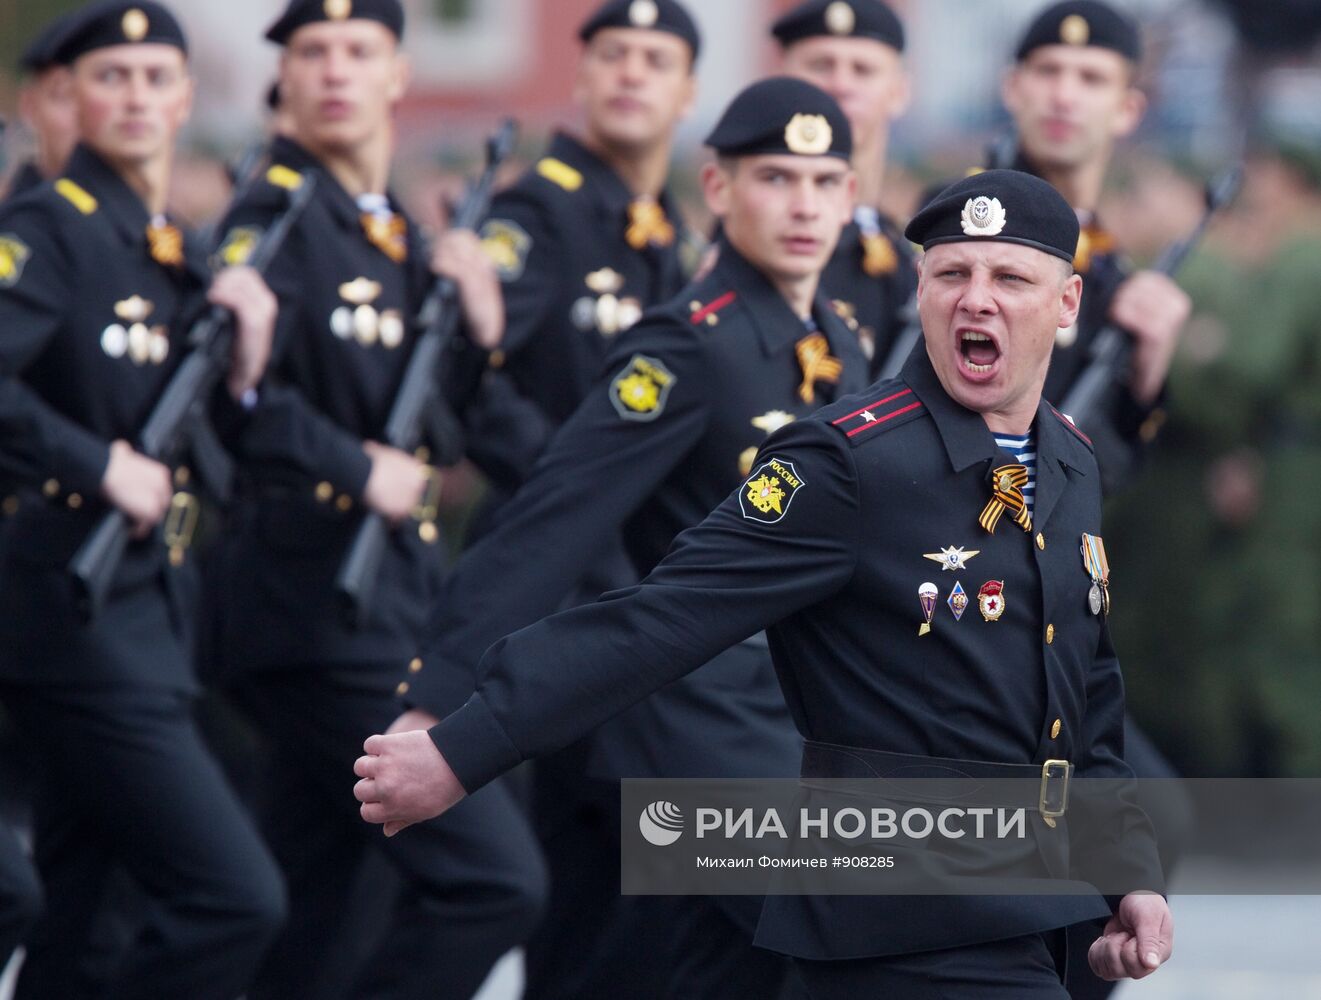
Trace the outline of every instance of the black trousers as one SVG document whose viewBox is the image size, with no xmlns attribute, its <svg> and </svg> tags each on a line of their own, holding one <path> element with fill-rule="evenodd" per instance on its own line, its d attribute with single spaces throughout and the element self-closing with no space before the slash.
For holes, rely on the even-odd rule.
<svg viewBox="0 0 1321 1000">
<path fill-rule="evenodd" d="M 271 777 L 275 791 L 264 823 L 272 848 L 285 870 L 290 895 L 290 919 L 249 996 L 250 1000 L 346 997 L 468 1000 L 503 953 L 525 941 L 541 917 L 546 889 L 544 863 L 525 817 L 502 784 L 486 787 L 438 819 L 407 829 L 391 839 L 361 820 L 352 792 L 354 763 L 367 736 L 384 731 L 401 711 L 393 689 L 400 678 L 397 664 L 298 668 L 248 675 L 233 692 L 270 740 Z M 351 900 L 375 902 L 356 885 L 371 852 L 380 852 L 398 877 L 391 904 L 360 932 L 376 943 L 355 969 L 335 978 L 323 975 L 328 963 L 336 963 L 345 922 L 360 918 L 349 910 Z"/>
<path fill-rule="evenodd" d="M 15 949 L 23 940 L 30 927 L 36 922 L 42 912 L 43 896 L 39 880 L 20 843 L 4 823 L 0 821 L 0 970 L 5 965 Z"/>
<path fill-rule="evenodd" d="M 244 991 L 286 914 L 281 877 L 261 840 L 199 736 L 191 714 L 191 697 L 184 692 L 136 687 L 81 688 L 14 685 L 2 694 L 41 777 L 34 805 L 35 858 L 47 895 L 47 913 L 30 937 L 16 995 L 21 1000 L 78 998 L 231 1000 Z M 93 939 L 105 925 L 107 910 L 131 899 L 126 933 L 104 981 L 88 960 L 100 947 Z"/>
<path fill-rule="evenodd" d="M 905 1000 L 1067 1000 L 1068 995 L 1060 979 L 1057 963 L 1061 948 L 1060 931 L 1045 935 L 1035 934 L 957 948 L 906 955 L 838 961 L 793 960 L 794 967 L 810 1000 L 859 1000 L 863 998 L 901 998 Z"/>
</svg>

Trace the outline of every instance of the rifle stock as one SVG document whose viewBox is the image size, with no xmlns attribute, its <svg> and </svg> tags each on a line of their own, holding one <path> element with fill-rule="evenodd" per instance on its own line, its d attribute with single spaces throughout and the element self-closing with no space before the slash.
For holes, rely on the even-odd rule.
<svg viewBox="0 0 1321 1000">
<path fill-rule="evenodd" d="M 410 453 L 420 445 L 428 409 L 434 402 L 440 386 L 445 383 L 459 318 L 457 286 L 449 277 L 438 277 L 418 317 L 424 331 L 414 349 L 386 423 L 383 443 Z M 389 527 L 382 515 L 369 510 L 359 527 L 337 575 L 334 586 L 342 608 L 351 625 L 360 626 L 369 615 L 379 571 L 389 539 Z M 488 213 L 496 172 L 513 150 L 518 129 L 512 120 L 505 120 L 487 142 L 485 168 L 456 214 L 453 228 L 475 230 Z M 457 450 L 445 442 L 433 442 L 443 454 Z"/>
</svg>

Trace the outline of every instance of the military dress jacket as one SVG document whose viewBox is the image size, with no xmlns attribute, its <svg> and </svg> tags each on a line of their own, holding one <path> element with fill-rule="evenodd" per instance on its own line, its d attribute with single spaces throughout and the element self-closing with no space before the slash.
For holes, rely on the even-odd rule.
<svg viewBox="0 0 1321 1000">
<path fill-rule="evenodd" d="M 654 203 L 661 215 L 649 221 L 664 229 L 666 238 L 646 239 L 659 232 L 629 214 L 633 196 L 615 171 L 570 135 L 556 133 L 545 155 L 511 187 L 497 195 L 480 235 L 501 276 L 507 319 L 505 337 L 477 405 L 467 414 L 475 457 L 507 489 L 519 485 L 557 427 L 566 420 L 595 384 L 603 362 L 617 337 L 640 319 L 645 310 L 670 300 L 686 285 L 696 251 L 668 190 Z"/>
<path fill-rule="evenodd" d="M 778 677 L 799 731 L 809 741 L 895 753 L 1038 767 L 1048 759 L 1069 760 L 1085 775 L 1122 777 L 1122 680 L 1105 621 L 1089 610 L 1091 579 L 1079 550 L 1083 533 L 1100 534 L 1101 502 L 1092 447 L 1069 423 L 1043 402 L 1035 420 L 1038 466 L 1035 510 L 1029 532 L 1002 516 L 991 534 L 978 521 L 992 495 L 992 471 L 1014 460 L 999 449 L 981 417 L 951 401 L 924 355 L 914 355 L 901 374 L 782 429 L 763 446 L 747 480 L 700 525 L 682 534 L 668 555 L 640 585 L 517 632 L 494 645 L 480 664 L 481 686 L 466 704 L 431 730 L 434 741 L 470 792 L 524 759 L 548 752 L 758 629 L 767 628 Z M 1093 896 L 892 898 L 779 896 L 767 899 L 757 943 L 804 959 L 858 957 L 947 947 L 1061 927 L 1106 912 L 1104 899 Z M 920 593 L 929 583 L 938 590 L 928 632 Z M 1152 845 L 1143 816 L 1125 816 L 1144 848 Z"/>
<path fill-rule="evenodd" d="M 887 359 L 892 346 L 906 325 L 909 305 L 915 292 L 918 278 L 914 255 L 900 228 L 884 214 L 873 220 L 868 213 L 859 213 L 842 231 L 837 246 L 822 276 L 822 286 L 847 326 L 856 334 L 871 364 L 870 369 L 874 376 Z"/>
<path fill-rule="evenodd" d="M 129 651 L 101 647 L 87 639 L 67 574 L 68 561 L 109 507 L 99 495 L 113 440 L 134 441 L 185 351 L 190 324 L 203 312 L 210 276 L 204 252 L 180 231 L 178 266 L 165 265 L 152 258 L 148 237 L 149 213 L 137 194 L 95 152 L 79 146 L 60 177 L 0 206 L 0 473 L 4 480 L 4 510 L 0 581 L 0 678 L 49 680 L 94 678 L 99 684 L 128 679 L 185 687 L 193 682 L 184 658 L 156 656 L 166 639 L 136 643 Z M 147 589 L 130 602 L 142 615 L 104 626 L 124 636 L 153 615 L 165 577 L 172 575 L 159 532 L 130 544 L 113 587 L 117 595 Z M 219 390 L 216 405 L 225 406 L 229 396 Z"/>
<path fill-rule="evenodd" d="M 24 162 L 13 174 L 5 191 L 0 201 L 14 198 L 40 186 L 45 180 L 34 161 L 29 160 Z"/>
<path fill-rule="evenodd" d="M 418 232 L 397 204 L 390 206 L 406 228 L 386 237 L 386 246 L 404 257 L 398 260 L 370 240 L 359 205 L 313 156 L 288 139 L 277 139 L 271 148 L 270 167 L 224 221 L 220 257 L 239 263 L 287 206 L 297 173 L 307 171 L 316 181 L 315 193 L 268 272 L 268 283 L 280 301 L 276 340 L 259 404 L 236 442 L 240 500 L 222 558 L 222 658 L 231 666 L 265 667 L 349 662 L 403 665 L 416 654 L 419 632 L 442 569 L 440 546 L 422 542 L 418 522 L 409 520 L 392 533 L 368 622 L 352 629 L 335 600 L 333 581 L 364 513 L 363 492 L 372 466 L 362 442 L 380 439 L 419 333 L 414 322 L 432 284 L 428 252 Z"/>
<path fill-rule="evenodd" d="M 468 550 L 448 579 L 431 625 L 424 670 L 411 680 L 409 699 L 441 716 L 461 705 L 474 688 L 473 669 L 484 650 L 501 635 L 550 614 L 621 528 L 637 581 L 661 560 L 678 532 L 697 523 L 745 476 L 761 443 L 773 430 L 809 414 L 833 397 L 865 385 L 865 360 L 822 294 L 812 309 L 818 332 L 810 332 L 769 282 L 730 246 L 724 245 L 713 273 L 620 337 L 596 386 L 559 433 L 492 533 Z M 774 681 L 763 643 L 761 650 L 732 650 L 654 703 L 650 729 L 685 734 L 663 766 L 653 758 L 658 746 L 637 734 L 643 724 L 637 716 L 601 752 L 601 771 L 618 774 L 766 774 L 770 768 L 768 744 L 796 759 L 798 744 Z M 800 345 L 815 346 L 813 380 L 804 369 Z M 716 659 L 724 647 L 711 649 L 706 661 Z"/>
</svg>

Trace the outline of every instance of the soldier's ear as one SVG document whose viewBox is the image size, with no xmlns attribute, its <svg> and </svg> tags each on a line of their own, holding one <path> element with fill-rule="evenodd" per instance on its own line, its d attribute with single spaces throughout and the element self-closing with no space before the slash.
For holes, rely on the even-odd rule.
<svg viewBox="0 0 1321 1000">
<path fill-rule="evenodd" d="M 1116 138 L 1126 137 L 1132 134 L 1140 123 L 1145 114 L 1148 102 L 1145 94 L 1135 86 L 1128 86 L 1125 91 L 1113 131 Z"/>
<path fill-rule="evenodd" d="M 728 214 L 730 202 L 730 188 L 733 179 L 732 172 L 737 169 L 736 161 L 717 160 L 703 165 L 700 174 L 700 182 L 706 204 L 713 215 L 722 219 Z"/>
<path fill-rule="evenodd" d="M 1062 292 L 1061 302 L 1062 308 L 1060 320 L 1058 325 L 1060 329 L 1068 329 L 1076 323 L 1080 308 L 1082 295 L 1082 279 L 1077 273 L 1071 273 L 1067 279 Z"/>
<path fill-rule="evenodd" d="M 401 51 L 397 51 L 394 58 L 394 65 L 390 85 L 390 100 L 392 104 L 399 102 L 406 93 L 410 85 L 412 72 L 410 59 Z"/>
</svg>

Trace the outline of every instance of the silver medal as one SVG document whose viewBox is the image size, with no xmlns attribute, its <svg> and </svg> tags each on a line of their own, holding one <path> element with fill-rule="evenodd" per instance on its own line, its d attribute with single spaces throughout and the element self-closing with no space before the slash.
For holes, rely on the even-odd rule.
<svg viewBox="0 0 1321 1000">
<path fill-rule="evenodd" d="M 1099 584 L 1094 582 L 1089 590 L 1088 599 L 1089 607 L 1092 614 L 1097 615 L 1101 614 L 1103 606 L 1102 590 Z"/>
</svg>

